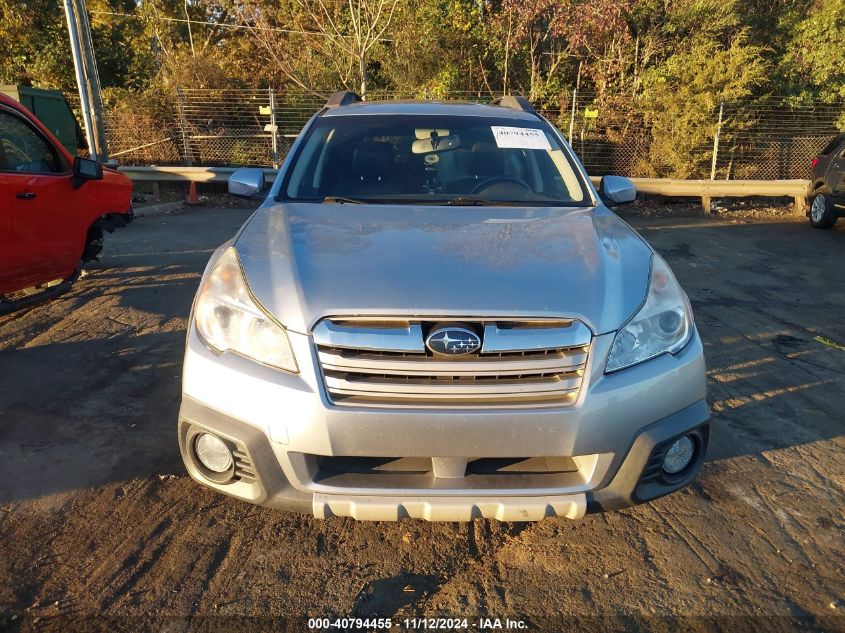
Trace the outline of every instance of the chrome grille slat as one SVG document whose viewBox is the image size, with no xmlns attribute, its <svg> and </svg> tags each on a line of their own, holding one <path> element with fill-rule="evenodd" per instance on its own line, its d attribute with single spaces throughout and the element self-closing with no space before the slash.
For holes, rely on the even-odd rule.
<svg viewBox="0 0 845 633">
<path fill-rule="evenodd" d="M 434 397 L 471 395 L 477 397 L 481 390 L 485 396 L 509 394 L 541 393 L 571 391 L 577 388 L 581 380 L 580 376 L 566 379 L 552 378 L 544 378 L 528 381 L 464 381 L 443 381 L 439 383 L 437 379 L 405 381 L 392 381 L 371 377 L 364 379 L 355 379 L 351 380 L 325 375 L 325 383 L 331 392 L 379 393 L 402 394 L 402 396 L 419 396 Z"/>
<path fill-rule="evenodd" d="M 405 375 L 492 375 L 511 375 L 535 373 L 561 373 L 575 370 L 586 364 L 587 352 L 583 347 L 568 354 L 560 353 L 537 356 L 517 356 L 507 361 L 507 367 L 503 366 L 502 358 L 498 356 L 487 358 L 480 356 L 470 360 L 462 361 L 453 359 L 442 361 L 432 358 L 420 363 L 420 354 L 415 359 L 410 355 L 398 358 L 366 354 L 345 353 L 334 350 L 322 350 L 318 352 L 320 362 L 324 370 L 343 371 L 366 371 L 375 373 Z"/>
<path fill-rule="evenodd" d="M 574 394 L 576 390 L 544 392 L 513 392 L 497 393 L 491 392 L 469 393 L 409 393 L 397 391 L 363 391 L 338 389 L 332 391 L 337 395 L 359 397 L 362 401 L 367 399 L 383 401 L 447 402 L 461 402 L 524 401 L 533 402 L 537 400 L 539 396 L 549 400 L 567 401 L 566 396 Z"/>
<path fill-rule="evenodd" d="M 530 319 L 523 320 L 453 319 L 484 332 L 484 346 L 479 353 L 444 358 L 419 347 L 424 332 L 445 319 L 369 319 L 340 318 L 323 320 L 314 328 L 314 341 L 327 395 L 336 406 L 385 406 L 439 408 L 459 408 L 561 406 L 571 405 L 578 397 L 587 363 L 592 334 L 585 325 L 577 321 Z"/>
<path fill-rule="evenodd" d="M 541 349 L 566 349 L 584 345 L 589 341 L 590 335 L 589 330 L 581 322 L 571 323 L 568 327 L 559 327 L 539 328 L 535 325 L 531 327 L 507 327 L 501 328 L 496 324 L 485 324 L 482 353 L 495 352 L 502 352 L 527 351 Z"/>
<path fill-rule="evenodd" d="M 425 352 L 422 331 L 419 324 L 398 322 L 394 324 L 386 324 L 380 323 L 378 327 L 358 327 L 352 322 L 341 322 L 337 323 L 330 320 L 323 320 L 314 329 L 313 335 L 316 343 L 322 345 L 360 349 L 368 349 L 401 352 Z"/>
</svg>

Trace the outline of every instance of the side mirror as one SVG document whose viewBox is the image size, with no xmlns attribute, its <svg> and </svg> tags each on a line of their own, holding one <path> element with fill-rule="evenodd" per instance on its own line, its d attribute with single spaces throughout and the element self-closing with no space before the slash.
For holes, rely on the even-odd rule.
<svg viewBox="0 0 845 633">
<path fill-rule="evenodd" d="M 624 177 L 610 175 L 602 177 L 599 187 L 599 194 L 607 206 L 614 206 L 633 202 L 636 198 L 636 188 L 632 181 Z"/>
<path fill-rule="evenodd" d="M 258 168 L 242 168 L 236 170 L 228 179 L 228 190 L 229 194 L 240 197 L 251 198 L 255 197 L 261 194 L 264 189 L 265 179 L 263 170 Z"/>
<path fill-rule="evenodd" d="M 103 177 L 103 171 L 102 166 L 98 161 L 78 156 L 74 158 L 73 166 L 72 185 L 75 189 L 81 187 L 86 181 L 93 180 L 101 180 Z"/>
</svg>

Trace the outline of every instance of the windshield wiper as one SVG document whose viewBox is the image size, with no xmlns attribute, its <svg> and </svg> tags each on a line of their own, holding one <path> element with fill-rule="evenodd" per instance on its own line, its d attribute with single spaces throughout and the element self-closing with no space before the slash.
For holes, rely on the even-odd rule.
<svg viewBox="0 0 845 633">
<path fill-rule="evenodd" d="M 445 202 L 446 205 L 451 206 L 514 206 L 514 202 L 508 202 L 491 200 L 479 198 L 472 198 L 460 196 L 452 199 Z"/>
<path fill-rule="evenodd" d="M 450 206 L 519 206 L 518 203 L 460 196 L 446 201 L 436 201 L 428 199 L 407 199 L 403 198 L 391 199 L 358 199 L 340 196 L 326 196 L 321 202 L 325 204 L 429 204 L 433 203 Z"/>
<path fill-rule="evenodd" d="M 322 201 L 322 203 L 327 204 L 363 204 L 366 202 L 363 200 L 357 199 L 338 196 L 326 196 Z"/>
</svg>

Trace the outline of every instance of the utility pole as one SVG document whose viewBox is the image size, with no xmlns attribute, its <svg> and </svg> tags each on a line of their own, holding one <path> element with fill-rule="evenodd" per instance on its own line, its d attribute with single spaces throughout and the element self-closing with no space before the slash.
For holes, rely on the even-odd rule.
<svg viewBox="0 0 845 633">
<path fill-rule="evenodd" d="M 572 145 L 573 143 L 572 136 L 573 138 L 574 127 L 576 108 L 577 94 L 580 87 L 581 65 L 581 61 L 579 61 L 578 69 L 575 88 L 573 89 L 570 121 L 569 128 L 568 142 Z"/>
<path fill-rule="evenodd" d="M 719 109 L 717 127 L 714 137 L 712 157 L 710 180 L 715 180 L 719 147 L 723 116 L 723 101 L 720 101 L 720 105 Z"/>
<path fill-rule="evenodd" d="M 101 162 L 106 162 L 108 158 L 104 121 L 104 112 L 101 94 L 101 88 L 97 70 L 87 13 L 84 0 L 64 0 L 64 8 L 68 25 L 68 29 L 86 135 L 91 157 Z"/>
<path fill-rule="evenodd" d="M 272 164 L 275 169 L 279 169 L 278 131 L 276 117 L 275 91 L 271 86 L 269 89 L 270 123 L 272 154 Z"/>
</svg>

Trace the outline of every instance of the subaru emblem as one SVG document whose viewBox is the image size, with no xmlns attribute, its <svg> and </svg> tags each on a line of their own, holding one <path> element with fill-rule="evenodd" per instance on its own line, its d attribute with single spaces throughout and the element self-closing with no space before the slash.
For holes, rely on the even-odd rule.
<svg viewBox="0 0 845 633">
<path fill-rule="evenodd" d="M 481 339 L 477 334 L 470 330 L 462 327 L 452 326 L 445 326 L 432 330 L 426 340 L 426 346 L 434 353 L 440 355 L 455 355 L 470 354 L 478 351 L 481 346 Z"/>
</svg>

